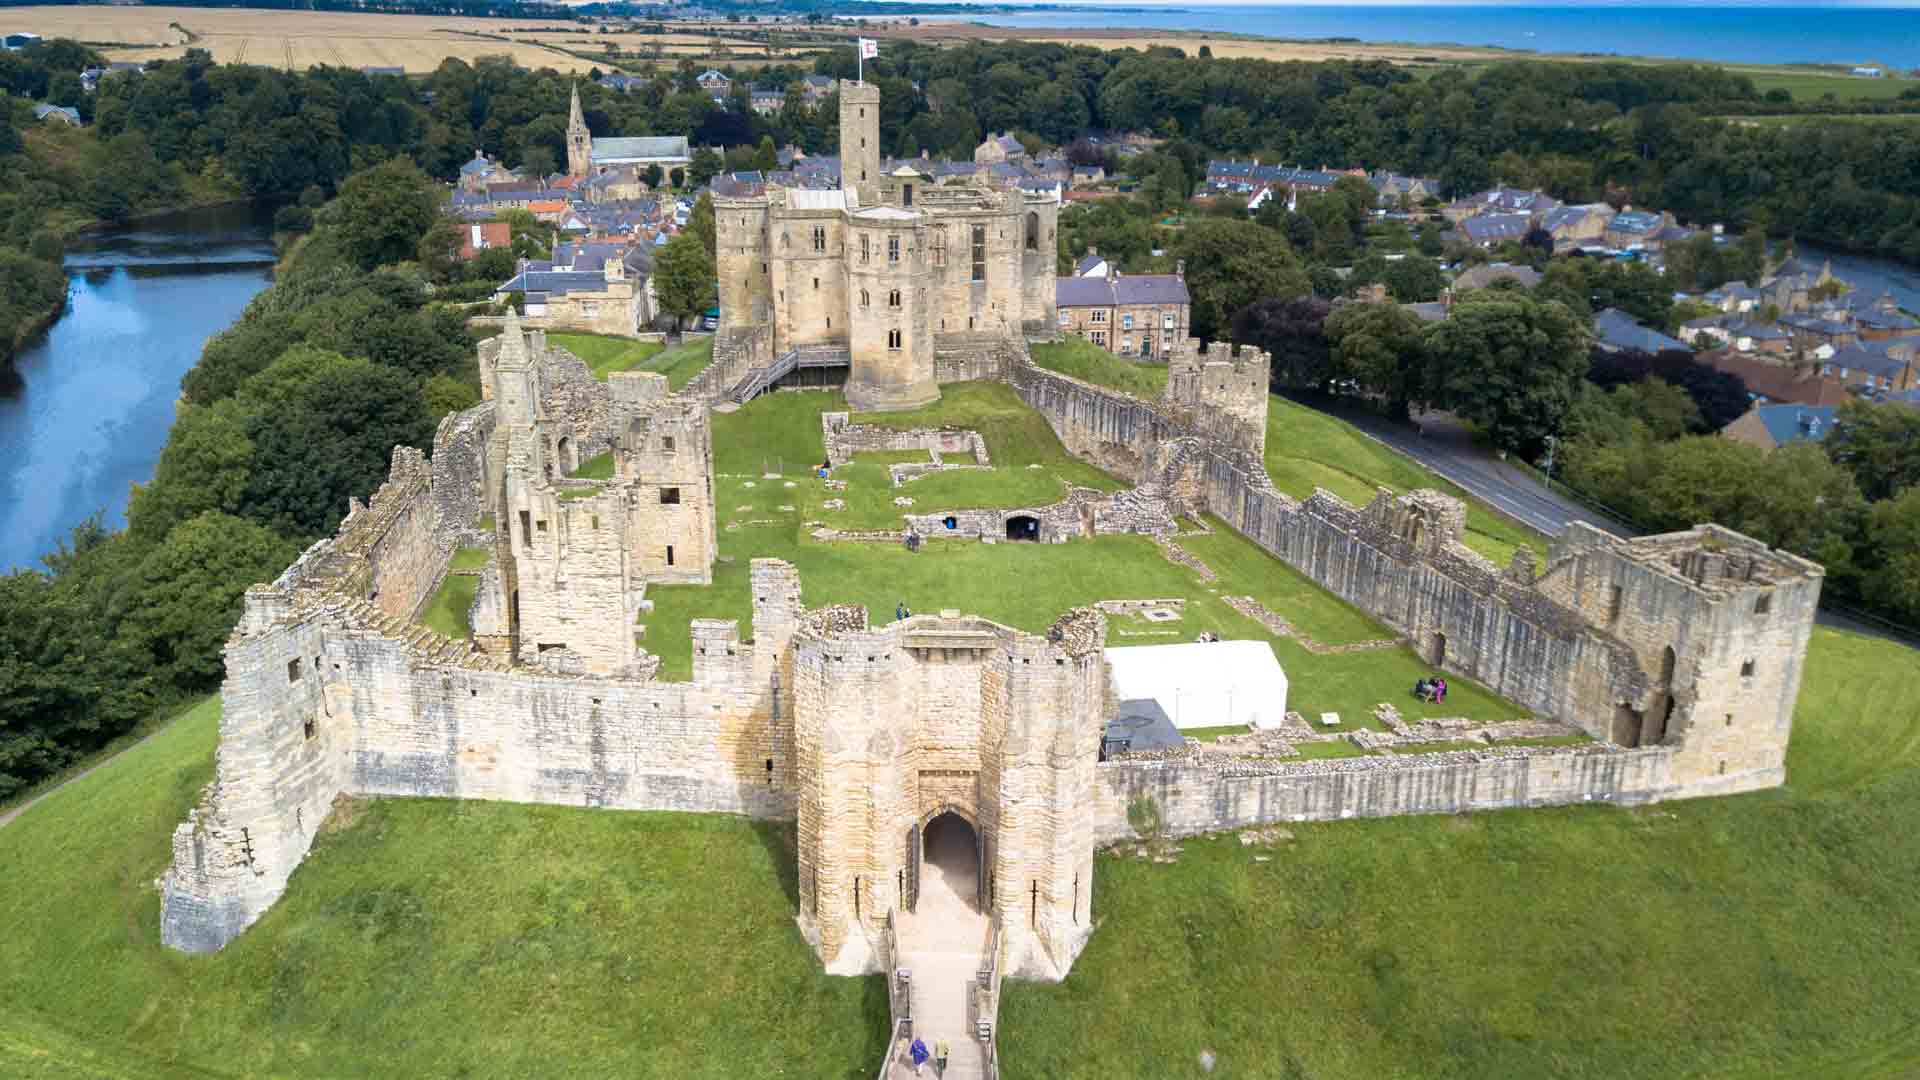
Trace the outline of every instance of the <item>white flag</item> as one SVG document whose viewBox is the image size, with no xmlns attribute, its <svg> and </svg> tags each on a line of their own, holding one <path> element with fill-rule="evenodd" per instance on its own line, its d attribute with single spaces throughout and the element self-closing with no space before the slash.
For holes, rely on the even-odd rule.
<svg viewBox="0 0 1920 1080">
<path fill-rule="evenodd" d="M 878 49 L 877 39 L 859 38 L 860 59 L 876 58 Z"/>
</svg>

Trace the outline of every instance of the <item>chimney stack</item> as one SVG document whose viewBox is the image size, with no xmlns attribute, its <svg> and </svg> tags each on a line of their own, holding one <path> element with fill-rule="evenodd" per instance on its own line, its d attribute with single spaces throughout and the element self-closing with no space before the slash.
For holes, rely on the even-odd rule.
<svg viewBox="0 0 1920 1080">
<path fill-rule="evenodd" d="M 1175 266 L 1175 277 L 1180 280 L 1184 280 L 1184 259 L 1177 259 Z"/>
</svg>

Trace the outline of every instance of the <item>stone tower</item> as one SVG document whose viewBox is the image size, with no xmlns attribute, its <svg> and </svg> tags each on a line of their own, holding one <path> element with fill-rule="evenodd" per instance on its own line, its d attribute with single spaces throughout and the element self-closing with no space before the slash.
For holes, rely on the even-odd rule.
<svg viewBox="0 0 1920 1080">
<path fill-rule="evenodd" d="M 919 213 L 894 206 L 877 206 L 850 213 L 847 243 L 850 371 L 845 389 L 849 403 L 856 410 L 904 410 L 926 405 L 938 399 L 924 237 L 927 230 Z"/>
<path fill-rule="evenodd" d="M 571 93 L 567 131 L 567 167 L 569 175 L 576 177 L 585 177 L 591 170 L 592 136 L 586 125 L 576 83 L 572 88 Z"/>
<path fill-rule="evenodd" d="M 881 177 L 878 124 L 881 93 L 876 85 L 842 79 L 839 85 L 839 103 L 840 157 L 842 173 L 842 189 L 857 198 L 859 205 L 871 205 L 877 201 L 873 192 Z"/>
</svg>

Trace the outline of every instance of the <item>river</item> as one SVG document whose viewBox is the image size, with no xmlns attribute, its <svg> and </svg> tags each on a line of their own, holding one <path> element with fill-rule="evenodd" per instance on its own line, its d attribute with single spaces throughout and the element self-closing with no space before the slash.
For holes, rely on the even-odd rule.
<svg viewBox="0 0 1920 1080">
<path fill-rule="evenodd" d="M 47 332 L 16 355 L 14 378 L 0 380 L 0 569 L 35 566 L 79 524 L 97 512 L 109 527 L 123 527 L 131 484 L 149 481 L 172 422 L 181 377 L 196 363 L 206 338 L 232 324 L 252 298 L 269 284 L 274 255 L 270 231 L 271 210 L 243 206 L 179 213 L 76 239 L 66 258 L 70 289 L 68 307 Z"/>
</svg>

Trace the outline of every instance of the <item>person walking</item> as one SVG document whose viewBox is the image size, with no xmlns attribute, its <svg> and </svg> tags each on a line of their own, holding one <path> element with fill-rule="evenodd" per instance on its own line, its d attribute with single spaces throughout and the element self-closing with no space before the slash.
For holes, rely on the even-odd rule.
<svg viewBox="0 0 1920 1080">
<path fill-rule="evenodd" d="M 925 1063 L 929 1057 L 928 1049 L 922 1039 L 915 1037 L 909 1047 L 909 1056 L 913 1065 L 915 1075 L 921 1075 Z"/>
<path fill-rule="evenodd" d="M 937 1077 L 944 1077 L 949 1057 L 949 1045 L 943 1037 L 935 1041 L 934 1059 Z"/>
</svg>

